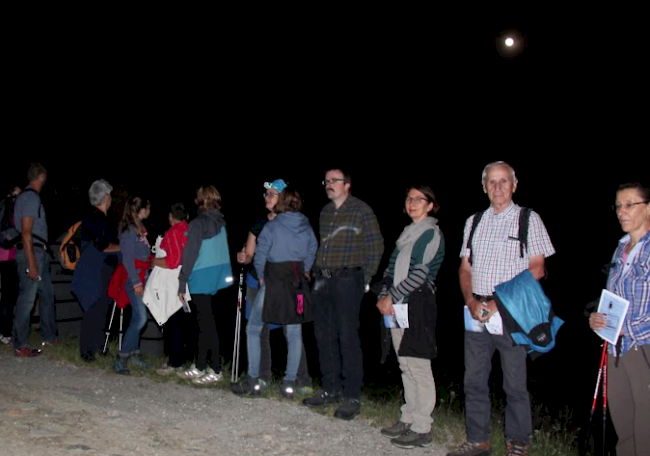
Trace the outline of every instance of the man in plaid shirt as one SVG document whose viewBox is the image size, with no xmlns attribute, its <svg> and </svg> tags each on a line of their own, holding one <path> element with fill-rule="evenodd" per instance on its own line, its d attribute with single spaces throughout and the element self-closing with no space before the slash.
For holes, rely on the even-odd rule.
<svg viewBox="0 0 650 456">
<path fill-rule="evenodd" d="M 522 208 L 511 201 L 518 183 L 513 167 L 504 162 L 493 162 L 485 167 L 482 177 L 483 188 L 490 201 L 490 206 L 484 213 L 477 226 L 470 247 L 467 244 L 474 217 L 467 219 L 465 226 L 459 274 L 461 291 L 472 318 L 482 323 L 486 322 L 498 311 L 493 298 L 495 286 L 512 279 L 527 268 L 538 281 L 545 273 L 545 258 L 555 253 L 546 229 L 539 215 L 531 211 L 529 219 L 527 244 L 522 257 L 519 239 L 519 215 Z M 526 360 L 527 352 L 523 346 L 514 345 L 509 334 L 496 335 L 484 330 L 479 332 L 465 330 L 465 371 L 464 382 L 467 441 L 447 456 L 484 456 L 490 454 L 490 440 L 489 436 L 491 407 L 488 382 L 494 350 L 499 350 L 507 399 L 505 430 L 508 456 L 524 456 L 528 454 L 532 422 L 529 394 L 527 388 Z"/>
<path fill-rule="evenodd" d="M 332 403 L 343 402 L 335 412 L 334 417 L 351 420 L 359 413 L 362 382 L 362 355 L 359 331 L 360 308 L 365 289 L 377 271 L 384 249 L 383 240 L 375 214 L 367 204 L 350 194 L 351 177 L 339 169 L 332 169 L 326 172 L 324 184 L 327 195 L 331 202 L 324 207 L 320 216 L 320 245 L 314 267 L 316 278 L 312 293 L 314 308 L 314 329 L 318 347 L 323 389 L 319 395 L 304 399 L 304 404 L 310 407 L 317 407 Z"/>
</svg>

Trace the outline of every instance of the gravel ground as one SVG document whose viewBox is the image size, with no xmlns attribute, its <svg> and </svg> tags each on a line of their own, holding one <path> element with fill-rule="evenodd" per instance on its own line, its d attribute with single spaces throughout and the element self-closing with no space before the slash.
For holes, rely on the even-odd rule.
<svg viewBox="0 0 650 456">
<path fill-rule="evenodd" d="M 447 449 L 438 445 L 425 449 L 404 450 L 395 447 L 363 418 L 347 422 L 314 412 L 296 402 L 264 398 L 241 398 L 221 389 L 196 387 L 173 382 L 163 383 L 136 376 L 120 376 L 110 372 L 50 359 L 45 355 L 33 359 L 15 357 L 9 348 L 0 348 L 0 456 L 30 456 L 95 455 L 118 456 L 145 455 L 149 456 L 208 455 L 302 455 L 306 456 L 337 455 L 377 456 L 386 455 L 446 455 Z"/>
</svg>

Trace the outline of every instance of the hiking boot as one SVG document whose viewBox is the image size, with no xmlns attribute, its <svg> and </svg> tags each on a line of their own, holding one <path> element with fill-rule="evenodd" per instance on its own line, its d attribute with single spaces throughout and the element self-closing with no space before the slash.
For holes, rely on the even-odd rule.
<svg viewBox="0 0 650 456">
<path fill-rule="evenodd" d="M 342 400 L 340 394 L 331 394 L 325 391 L 321 391 L 320 394 L 303 399 L 303 404 L 311 408 L 320 407 L 329 404 L 338 403 Z"/>
<path fill-rule="evenodd" d="M 417 433 L 409 429 L 402 435 L 398 437 L 391 440 L 391 443 L 399 448 L 410 449 L 418 447 L 428 447 L 432 445 L 432 436 L 430 431 L 426 433 Z"/>
<path fill-rule="evenodd" d="M 292 381 L 284 380 L 281 385 L 279 389 L 281 395 L 285 398 L 289 399 L 293 399 L 295 390 L 295 381 Z"/>
<path fill-rule="evenodd" d="M 149 363 L 146 362 L 144 358 L 139 351 L 135 351 L 130 357 L 131 362 L 135 366 L 143 369 L 147 369 L 151 367 Z"/>
<path fill-rule="evenodd" d="M 403 435 L 410 430 L 411 423 L 405 423 L 398 420 L 396 423 L 389 427 L 382 428 L 380 432 L 384 436 L 388 438 L 393 439 L 399 437 Z"/>
<path fill-rule="evenodd" d="M 192 379 L 192 383 L 198 385 L 206 385 L 213 384 L 219 382 L 222 378 L 222 373 L 217 373 L 211 368 L 207 366 L 205 375 L 197 378 Z"/>
<path fill-rule="evenodd" d="M 129 375 L 130 371 L 128 367 L 128 360 L 129 356 L 127 355 L 117 354 L 114 364 L 114 369 L 117 374 L 125 375 Z"/>
<path fill-rule="evenodd" d="M 523 442 L 511 440 L 506 442 L 506 456 L 529 456 L 529 445 Z"/>
<path fill-rule="evenodd" d="M 449 453 L 445 456 L 489 456 L 490 454 L 491 446 L 489 441 L 476 443 L 472 442 L 465 442 L 459 446 L 457 450 Z"/>
<path fill-rule="evenodd" d="M 15 356 L 20 357 L 34 357 L 38 356 L 42 354 L 42 351 L 38 349 L 32 348 L 28 346 L 26 346 L 15 350 Z"/>
<path fill-rule="evenodd" d="M 231 385 L 231 390 L 234 394 L 238 395 L 242 395 L 257 396 L 261 394 L 262 388 L 262 382 L 265 384 L 265 390 L 269 386 L 261 379 L 247 376 L 240 384 L 235 384 Z"/>
<path fill-rule="evenodd" d="M 359 414 L 360 410 L 360 399 L 343 398 L 342 403 L 337 409 L 334 414 L 334 417 L 345 420 L 352 420 L 355 416 Z"/>
<path fill-rule="evenodd" d="M 11 344 L 13 341 L 12 337 L 8 336 L 0 336 L 0 343 L 2 343 L 4 345 L 11 345 Z"/>
</svg>

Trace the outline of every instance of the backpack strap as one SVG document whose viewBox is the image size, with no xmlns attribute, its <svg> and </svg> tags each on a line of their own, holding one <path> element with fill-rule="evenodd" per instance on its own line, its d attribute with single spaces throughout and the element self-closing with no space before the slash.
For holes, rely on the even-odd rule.
<svg viewBox="0 0 650 456">
<path fill-rule="evenodd" d="M 465 247 L 470 249 L 470 255 L 468 259 L 470 265 L 472 264 L 473 254 L 473 248 L 472 250 L 471 245 L 473 238 L 474 234 L 481 219 L 485 211 L 485 210 L 476 213 L 474 216 L 467 243 Z"/>
<path fill-rule="evenodd" d="M 530 214 L 532 210 L 531 208 L 524 208 L 522 207 L 520 211 L 519 224 L 519 232 L 518 236 L 520 243 L 520 255 L 522 259 L 524 256 L 524 251 L 527 250 L 527 245 L 528 233 Z"/>
</svg>

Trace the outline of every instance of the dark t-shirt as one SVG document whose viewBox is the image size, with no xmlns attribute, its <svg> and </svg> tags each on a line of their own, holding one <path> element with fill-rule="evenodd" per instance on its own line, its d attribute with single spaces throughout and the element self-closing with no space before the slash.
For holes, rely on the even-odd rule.
<svg viewBox="0 0 650 456">
<path fill-rule="evenodd" d="M 108 247 L 110 243 L 117 243 L 117 230 L 112 225 L 107 216 L 98 209 L 93 207 L 82 220 L 80 237 L 83 245 L 85 243 L 92 242 L 97 250 L 102 252 Z"/>
<path fill-rule="evenodd" d="M 265 225 L 269 220 L 267 215 L 263 215 L 265 216 L 258 217 L 253 223 L 251 227 L 250 232 L 252 234 L 256 237 L 256 241 L 259 236 L 262 230 Z M 251 276 L 256 280 L 260 280 L 259 279 L 256 272 L 254 267 L 250 267 L 250 272 Z"/>
</svg>

